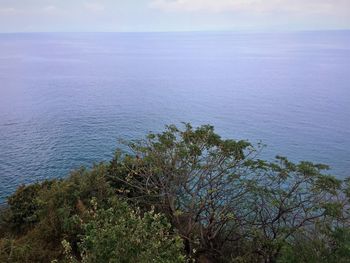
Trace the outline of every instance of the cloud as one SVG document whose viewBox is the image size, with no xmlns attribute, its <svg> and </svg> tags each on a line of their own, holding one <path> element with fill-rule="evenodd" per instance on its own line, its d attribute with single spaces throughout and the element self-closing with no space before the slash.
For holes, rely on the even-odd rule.
<svg viewBox="0 0 350 263">
<path fill-rule="evenodd" d="M 244 1 L 240 0 L 151 0 L 151 7 L 160 9 L 166 11 L 185 11 L 189 12 L 194 11 L 203 11 L 218 12 L 230 10 L 239 10 L 243 9 L 250 4 L 253 0 L 248 0 Z"/>
<path fill-rule="evenodd" d="M 52 15 L 61 13 L 62 10 L 61 10 L 57 7 L 53 5 L 47 5 L 49 6 L 44 6 L 46 7 L 42 8 L 43 13 L 45 14 Z"/>
<path fill-rule="evenodd" d="M 206 12 L 208 13 L 233 12 L 262 13 L 277 12 L 275 11 L 283 12 L 300 13 L 305 14 L 310 13 L 329 13 L 344 12 L 344 9 L 350 15 L 350 0 L 152 0 L 150 6 L 164 11 L 191 12 Z"/>
<path fill-rule="evenodd" d="M 95 2 L 88 2 L 84 4 L 85 9 L 89 10 L 87 11 L 97 12 L 101 12 L 105 10 L 105 6 L 103 4 Z"/>
<path fill-rule="evenodd" d="M 350 28 L 350 0 L 0 0 L 0 32 L 45 31 L 164 31 L 195 30 L 276 29 L 339 29 Z"/>
<path fill-rule="evenodd" d="M 47 6 L 43 8 L 45 12 L 46 11 L 53 11 L 57 10 L 57 7 L 52 5 L 48 6 Z"/>
<path fill-rule="evenodd" d="M 14 8 L 10 7 L 6 7 L 4 8 L 0 8 L 0 15 L 13 15 L 18 13 L 18 10 Z"/>
</svg>

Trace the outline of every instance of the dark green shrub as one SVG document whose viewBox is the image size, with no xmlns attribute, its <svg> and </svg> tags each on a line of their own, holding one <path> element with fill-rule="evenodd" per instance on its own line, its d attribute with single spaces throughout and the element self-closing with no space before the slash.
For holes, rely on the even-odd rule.
<svg viewBox="0 0 350 263">
<path fill-rule="evenodd" d="M 25 247 L 25 258 L 19 259 L 19 262 L 29 260 L 28 262 L 49 262 L 54 259 L 61 258 L 63 254 L 61 242 L 64 238 L 72 244 L 73 252 L 77 254 L 77 244 L 79 240 L 79 236 L 82 232 L 80 218 L 83 218 L 89 208 L 91 198 L 96 198 L 102 206 L 107 203 L 108 198 L 112 196 L 113 192 L 106 180 L 106 166 L 102 164 L 95 166 L 89 171 L 85 169 L 81 169 L 72 173 L 71 176 L 63 180 L 54 180 L 40 184 L 36 184 L 28 186 L 22 186 L 14 195 L 9 198 L 8 215 L 4 222 L 6 225 L 10 226 L 15 230 L 7 234 L 20 233 L 14 242 L 14 247 L 18 250 Z M 4 249 L 2 252 L 6 257 L 12 250 Z M 16 230 L 18 227 L 21 231 Z"/>
</svg>

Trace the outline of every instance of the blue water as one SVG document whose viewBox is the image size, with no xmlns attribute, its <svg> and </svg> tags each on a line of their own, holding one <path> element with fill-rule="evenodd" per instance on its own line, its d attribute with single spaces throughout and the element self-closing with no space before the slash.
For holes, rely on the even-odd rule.
<svg viewBox="0 0 350 263">
<path fill-rule="evenodd" d="M 111 158 L 120 138 L 126 139 L 141 138 L 149 131 L 160 131 L 165 124 L 191 122 L 196 125 L 209 123 L 214 125 L 219 133 L 225 137 L 250 140 L 255 143 L 260 140 L 269 146 L 263 152 L 264 157 L 269 158 L 277 154 L 285 155 L 296 161 L 305 159 L 331 165 L 333 174 L 342 177 L 349 175 L 350 161 L 350 31 L 331 32 L 277 33 L 272 34 L 252 33 L 118 33 L 70 34 L 0 34 L 0 202 L 19 185 L 44 179 L 66 176 L 72 169 Z"/>
</svg>

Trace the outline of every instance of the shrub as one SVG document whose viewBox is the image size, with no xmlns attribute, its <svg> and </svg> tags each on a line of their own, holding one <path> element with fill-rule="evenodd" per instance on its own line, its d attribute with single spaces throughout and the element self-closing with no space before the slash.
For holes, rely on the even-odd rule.
<svg viewBox="0 0 350 263">
<path fill-rule="evenodd" d="M 22 230 L 13 243 L 15 249 L 23 248 L 26 250 L 25 257 L 27 261 L 23 258 L 12 262 L 49 262 L 54 259 L 62 257 L 63 251 L 61 245 L 62 239 L 67 239 L 72 245 L 73 249 L 73 253 L 78 253 L 77 248 L 77 244 L 79 240 L 79 236 L 82 232 L 81 225 L 79 218 L 84 216 L 89 208 L 90 199 L 93 197 L 97 198 L 101 205 L 106 204 L 109 197 L 113 195 L 113 191 L 106 181 L 106 166 L 102 164 L 94 166 L 92 170 L 81 169 L 72 173 L 71 176 L 63 180 L 54 180 L 40 184 L 20 187 L 14 195 L 9 198 L 8 215 L 3 222 L 15 230 L 8 233 L 8 237 L 17 233 L 16 228 Z M 2 252 L 6 258 L 13 249 L 3 249 Z"/>
<path fill-rule="evenodd" d="M 185 262 L 185 258 L 182 254 L 182 242 L 179 236 L 172 234 L 170 225 L 167 221 L 165 217 L 160 214 L 151 211 L 141 214 L 138 209 L 134 210 L 129 207 L 125 202 L 121 202 L 115 199 L 109 209 L 99 209 L 92 214 L 93 220 L 89 220 L 84 226 L 85 231 L 80 246 L 82 253 L 82 262 L 90 263 L 99 262 L 116 262 L 114 263 L 133 262 L 145 263 L 152 262 L 167 263 L 178 262 Z"/>
</svg>

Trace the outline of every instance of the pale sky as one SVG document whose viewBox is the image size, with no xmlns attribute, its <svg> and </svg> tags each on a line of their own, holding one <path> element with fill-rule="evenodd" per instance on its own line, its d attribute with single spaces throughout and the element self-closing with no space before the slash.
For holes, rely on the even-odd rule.
<svg viewBox="0 0 350 263">
<path fill-rule="evenodd" d="M 350 29 L 350 0 L 122 0 L 6 0 L 0 0 L 0 32 L 76 32 L 143 31 L 181 31 L 204 30 L 306 30 Z"/>
</svg>

